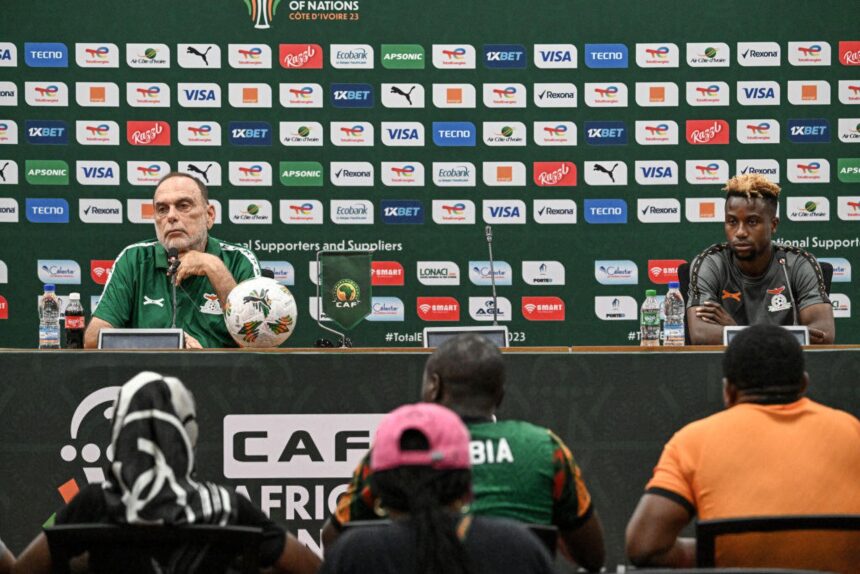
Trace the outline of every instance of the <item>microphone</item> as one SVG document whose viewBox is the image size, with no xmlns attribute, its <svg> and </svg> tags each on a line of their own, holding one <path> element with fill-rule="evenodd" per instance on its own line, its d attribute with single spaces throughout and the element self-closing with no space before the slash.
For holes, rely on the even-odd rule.
<svg viewBox="0 0 860 574">
<path fill-rule="evenodd" d="M 797 312 L 797 307 L 786 268 L 786 260 L 784 257 L 780 257 L 778 262 L 782 268 L 786 283 L 790 299 L 791 299 L 794 325 L 796 326 L 799 324 Z"/>
<path fill-rule="evenodd" d="M 493 234 L 491 225 L 487 225 L 485 228 L 485 234 L 487 242 L 489 258 L 492 290 L 493 312 L 493 325 L 498 326 L 497 318 L 498 312 L 498 302 L 496 290 L 496 285 L 494 267 L 494 262 L 492 248 L 492 244 Z"/>
<path fill-rule="evenodd" d="M 175 275 L 178 269 L 180 263 L 178 249 L 174 247 L 170 247 L 167 252 L 168 266 L 167 275 L 170 279 L 172 287 L 172 319 L 171 328 L 176 328 L 177 303 L 176 290 Z"/>
</svg>

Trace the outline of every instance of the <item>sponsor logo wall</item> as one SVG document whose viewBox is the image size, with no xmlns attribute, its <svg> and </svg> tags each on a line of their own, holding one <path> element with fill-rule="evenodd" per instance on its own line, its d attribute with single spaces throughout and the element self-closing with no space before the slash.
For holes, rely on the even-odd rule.
<svg viewBox="0 0 860 574">
<path fill-rule="evenodd" d="M 38 246 L 31 257 L 4 256 L 9 278 L 0 291 L 7 300 L 8 326 L 0 344 L 31 347 L 34 316 L 29 302 L 49 275 L 31 271 L 36 261 L 107 262 L 128 244 L 152 234 L 151 187 L 170 170 L 183 170 L 207 185 L 218 217 L 212 235 L 250 247 L 303 302 L 314 294 L 307 264 L 319 248 L 375 248 L 375 261 L 393 263 L 396 277 L 374 279 L 374 314 L 357 331 L 360 344 L 381 345 L 391 325 L 410 332 L 439 321 L 475 324 L 495 315 L 532 344 L 625 344 L 646 286 L 662 289 L 677 265 L 722 237 L 722 184 L 735 173 L 760 174 L 783 186 L 778 236 L 824 257 L 845 259 L 840 297 L 856 297 L 850 277 L 851 249 L 860 246 L 860 145 L 860 42 L 828 32 L 792 37 L 721 38 L 719 33 L 675 44 L 638 31 L 624 41 L 593 35 L 585 42 L 511 33 L 492 38 L 464 35 L 461 43 L 439 43 L 427 29 L 397 44 L 327 28 L 295 35 L 282 11 L 248 17 L 240 11 L 214 29 L 222 39 L 192 43 L 178 30 L 174 41 L 106 29 L 102 38 L 57 42 L 48 29 L 35 40 L 13 34 L 0 43 L 0 68 L 16 68 L 0 81 L 0 229 Z M 485 225 L 493 226 L 500 300 L 496 309 L 487 308 L 488 272 L 479 271 L 486 255 Z M 78 275 L 78 289 L 90 297 L 99 295 L 107 267 Z M 71 252 L 46 239 L 53 229 L 68 230 Z M 289 344 L 311 344 L 317 334 L 309 323 Z M 840 342 L 860 342 L 860 331 L 840 326 Z M 300 43 L 281 42 L 259 31 L 269 28 Z M 619 329 L 606 321 L 632 321 Z"/>
</svg>

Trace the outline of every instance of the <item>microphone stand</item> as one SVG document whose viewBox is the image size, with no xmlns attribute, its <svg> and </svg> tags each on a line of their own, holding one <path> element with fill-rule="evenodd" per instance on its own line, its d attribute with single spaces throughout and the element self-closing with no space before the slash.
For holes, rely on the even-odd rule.
<svg viewBox="0 0 860 574">
<path fill-rule="evenodd" d="M 177 302 L 175 275 L 178 269 L 180 262 L 178 258 L 178 254 L 175 248 L 171 248 L 168 252 L 168 268 L 167 275 L 170 280 L 172 288 L 172 319 L 171 328 L 176 328 Z"/>
<path fill-rule="evenodd" d="M 494 263 L 492 247 L 492 241 L 493 235 L 491 226 L 487 225 L 485 228 L 485 232 L 487 241 L 490 267 L 492 292 L 493 308 L 493 326 L 498 326 L 497 318 L 498 312 L 495 274 L 494 269 Z"/>
</svg>

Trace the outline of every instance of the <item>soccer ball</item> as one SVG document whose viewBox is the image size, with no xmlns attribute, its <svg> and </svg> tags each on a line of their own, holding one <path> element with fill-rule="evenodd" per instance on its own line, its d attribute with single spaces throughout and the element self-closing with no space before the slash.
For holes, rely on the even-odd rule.
<svg viewBox="0 0 860 574">
<path fill-rule="evenodd" d="M 240 282 L 228 295 L 224 313 L 225 325 L 233 338 L 241 347 L 276 347 L 283 343 L 294 331 L 297 319 L 297 307 L 294 297 L 288 289 L 273 279 L 262 277 L 257 277 Z"/>
</svg>

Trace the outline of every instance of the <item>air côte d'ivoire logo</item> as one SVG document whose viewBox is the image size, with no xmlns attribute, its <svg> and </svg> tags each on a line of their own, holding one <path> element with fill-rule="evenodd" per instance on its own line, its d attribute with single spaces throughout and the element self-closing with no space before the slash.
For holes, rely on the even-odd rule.
<svg viewBox="0 0 860 574">
<path fill-rule="evenodd" d="M 332 296 L 332 300 L 338 308 L 353 308 L 361 302 L 359 285 L 352 279 L 345 278 L 336 282 L 331 292 Z"/>
</svg>

